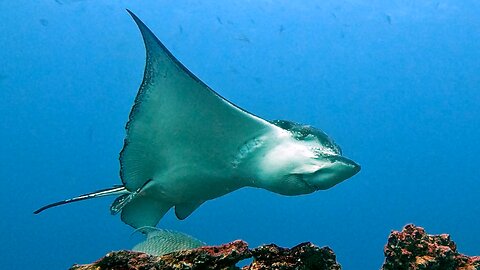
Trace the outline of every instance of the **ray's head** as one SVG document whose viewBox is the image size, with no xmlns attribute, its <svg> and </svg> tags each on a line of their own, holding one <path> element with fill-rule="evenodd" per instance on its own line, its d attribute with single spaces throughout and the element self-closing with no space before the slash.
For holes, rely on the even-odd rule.
<svg viewBox="0 0 480 270">
<path fill-rule="evenodd" d="M 360 166 L 353 161 L 343 156 L 340 147 L 322 131 L 312 127 L 282 120 L 278 120 L 271 122 L 285 131 L 278 135 L 276 142 L 272 147 L 267 150 L 261 162 L 262 173 L 260 183 L 262 187 L 274 192 L 286 195 L 292 195 L 307 194 L 319 190 L 325 190 L 357 174 L 360 170 Z"/>
</svg>

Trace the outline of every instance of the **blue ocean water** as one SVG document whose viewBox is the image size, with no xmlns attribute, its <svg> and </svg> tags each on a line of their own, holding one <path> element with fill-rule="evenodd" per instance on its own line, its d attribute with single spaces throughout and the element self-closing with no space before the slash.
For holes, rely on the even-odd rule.
<svg viewBox="0 0 480 270">
<path fill-rule="evenodd" d="M 0 142 L 1 266 L 5 269 L 67 269 L 72 263 L 88 263 L 113 250 L 132 248 L 140 239 L 116 216 L 111 216 L 108 209 L 113 198 L 98 199 L 56 208 L 36 216 L 31 212 L 44 204 L 120 183 L 118 156 L 123 144 L 124 126 L 143 74 L 145 52 L 138 29 L 124 8 L 129 8 L 147 24 L 181 62 L 216 91 L 239 106 L 267 119 L 286 119 L 313 125 L 327 132 L 343 148 L 344 154 L 363 165 L 359 174 L 331 189 L 304 196 L 285 197 L 262 190 L 243 189 L 206 203 L 184 221 L 179 221 L 169 212 L 158 226 L 188 233 L 208 243 L 217 244 L 242 238 L 252 246 L 273 242 L 287 247 L 309 240 L 320 246 L 328 245 L 335 251 L 344 269 L 379 269 L 383 260 L 383 247 L 390 231 L 412 222 L 427 229 L 428 233 L 450 233 L 462 252 L 471 255 L 480 255 L 480 143 L 480 5 L 478 1 L 429 0 L 421 1 L 318 1 L 200 1 L 99 1 L 61 0 L 29 1 L 0 1 Z"/>
</svg>

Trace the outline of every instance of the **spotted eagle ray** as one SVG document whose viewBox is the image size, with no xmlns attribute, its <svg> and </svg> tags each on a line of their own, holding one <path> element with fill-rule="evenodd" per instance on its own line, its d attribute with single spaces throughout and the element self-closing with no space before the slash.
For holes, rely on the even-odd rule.
<svg viewBox="0 0 480 270">
<path fill-rule="evenodd" d="M 142 35 L 146 51 L 146 61 L 144 76 L 126 125 L 126 137 L 120 155 L 120 177 L 123 184 L 47 205 L 37 210 L 36 214 L 52 207 L 82 200 L 112 195 L 118 195 L 111 207 L 112 215 L 121 212 L 121 219 L 133 227 L 155 226 L 170 208 L 174 207 L 178 219 L 185 219 L 203 203 L 244 187 L 262 188 L 279 194 L 292 196 L 311 193 L 318 190 L 325 190 L 358 173 L 361 167 L 353 161 L 343 156 L 340 147 L 322 131 L 309 126 L 283 120 L 267 121 L 242 109 L 219 95 L 198 78 L 176 59 L 145 24 L 133 13 L 127 10 L 136 23 Z"/>
</svg>

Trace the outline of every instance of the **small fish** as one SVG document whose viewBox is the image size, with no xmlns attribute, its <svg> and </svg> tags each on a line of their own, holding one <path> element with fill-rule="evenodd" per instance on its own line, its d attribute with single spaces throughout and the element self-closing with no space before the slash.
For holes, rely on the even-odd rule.
<svg viewBox="0 0 480 270">
<path fill-rule="evenodd" d="M 161 229 L 154 227 L 145 226 L 147 227 L 142 227 L 136 230 L 141 232 L 146 235 L 145 241 L 139 243 L 132 248 L 131 250 L 146 253 L 152 255 L 159 256 L 170 253 L 178 251 L 192 249 L 207 245 L 205 243 L 187 234 L 171 230 Z"/>
<path fill-rule="evenodd" d="M 86 0 L 55 0 L 56 3 L 60 5 L 73 3 L 77 2 L 81 2 Z"/>
<path fill-rule="evenodd" d="M 49 25 L 49 21 L 46 19 L 39 19 L 40 24 L 45 27 L 47 27 Z"/>
<path fill-rule="evenodd" d="M 250 43 L 251 42 L 249 38 L 243 34 L 241 34 L 235 38 L 237 39 L 235 40 L 238 40 L 246 43 Z"/>
<path fill-rule="evenodd" d="M 392 19 L 391 15 L 387 14 L 386 13 L 385 18 L 386 20 L 389 25 L 392 25 Z"/>
</svg>

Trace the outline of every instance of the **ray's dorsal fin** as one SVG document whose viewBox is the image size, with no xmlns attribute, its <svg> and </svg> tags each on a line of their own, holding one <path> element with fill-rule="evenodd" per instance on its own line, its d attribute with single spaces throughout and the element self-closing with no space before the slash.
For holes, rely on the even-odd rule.
<svg viewBox="0 0 480 270">
<path fill-rule="evenodd" d="M 34 211 L 34 214 L 38 214 L 47 209 L 61 205 L 62 205 L 79 201 L 96 198 L 107 196 L 120 195 L 122 195 L 130 193 L 123 185 L 115 185 L 115 186 L 111 188 L 103 189 L 93 192 L 85 194 L 72 198 L 64 200 L 49 204 L 38 209 L 38 210 Z"/>
</svg>

